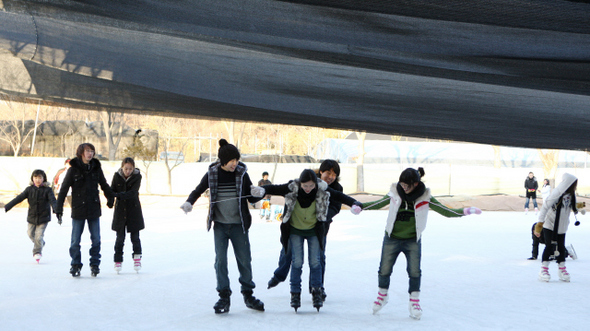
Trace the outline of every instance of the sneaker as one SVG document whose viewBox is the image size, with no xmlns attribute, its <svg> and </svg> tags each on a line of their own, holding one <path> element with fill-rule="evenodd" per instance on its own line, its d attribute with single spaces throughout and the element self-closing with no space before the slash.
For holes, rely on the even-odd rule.
<svg viewBox="0 0 590 331">
<path fill-rule="evenodd" d="M 421 319 L 422 314 L 422 310 L 420 304 L 419 296 L 419 292 L 412 292 L 410 295 L 409 303 L 409 307 L 410 317 L 417 320 Z"/>
<path fill-rule="evenodd" d="M 549 282 L 550 278 L 551 278 L 549 272 L 548 273 L 548 268 L 549 262 L 543 262 L 541 269 L 539 273 L 539 279 L 540 281 Z"/>
<path fill-rule="evenodd" d="M 141 268 L 141 261 L 142 255 L 140 254 L 134 254 L 133 257 L 134 265 L 134 269 L 137 273 Z"/>
<path fill-rule="evenodd" d="M 37 263 L 39 263 L 42 256 L 41 253 L 38 253 L 34 254 L 34 259 L 35 259 Z"/>
<path fill-rule="evenodd" d="M 388 300 L 388 289 L 380 288 L 378 290 L 378 296 L 376 300 L 374 301 L 373 310 L 373 314 L 375 314 L 379 311 L 387 304 Z"/>
<path fill-rule="evenodd" d="M 567 271 L 564 262 L 560 262 L 562 263 L 559 263 L 558 271 L 559 279 L 562 281 L 566 282 L 570 282 L 570 275 Z"/>
<path fill-rule="evenodd" d="M 122 269 L 122 262 L 115 262 L 114 267 L 114 268 L 118 275 L 119 273 Z"/>
</svg>

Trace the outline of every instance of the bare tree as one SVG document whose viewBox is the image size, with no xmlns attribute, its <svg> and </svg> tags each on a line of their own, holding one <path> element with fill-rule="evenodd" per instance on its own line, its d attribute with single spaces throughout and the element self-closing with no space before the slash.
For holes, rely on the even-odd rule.
<svg viewBox="0 0 590 331">
<path fill-rule="evenodd" d="M 230 144 L 234 144 L 239 150 L 240 148 L 241 142 L 244 134 L 246 123 L 242 122 L 238 124 L 239 128 L 239 134 L 236 140 L 236 125 L 235 120 L 231 120 L 233 121 L 223 121 L 226 127 L 226 129 L 228 133 L 228 140 Z"/>
<path fill-rule="evenodd" d="M 100 112 L 100 116 L 103 123 L 109 154 L 109 160 L 115 160 L 118 147 L 121 140 L 124 126 L 125 114 L 113 112 L 109 110 L 105 110 Z M 116 130 L 114 134 L 113 133 L 114 130 Z"/>
<path fill-rule="evenodd" d="M 141 160 L 145 168 L 144 172 L 145 174 L 146 191 L 150 194 L 151 189 L 149 185 L 149 168 L 153 161 L 157 159 L 157 150 L 151 150 L 144 145 L 141 139 L 144 136 L 140 134 L 142 130 L 137 130 L 134 136 L 132 145 L 128 146 L 123 152 L 125 155 L 133 158 L 136 160 Z"/>
<path fill-rule="evenodd" d="M 539 156 L 543 163 L 544 178 L 549 178 L 547 179 L 553 180 L 552 185 L 554 184 L 559 158 L 559 150 L 544 150 L 538 149 Z"/>
<path fill-rule="evenodd" d="M 38 125 L 35 125 L 35 121 L 26 119 L 29 118 L 28 104 L 15 99 L 15 97 L 3 94 L 0 94 L 0 107 L 7 117 L 5 121 L 0 122 L 0 140 L 5 141 L 9 144 L 13 152 L 14 157 L 18 156 L 28 137 L 32 135 L 36 130 Z"/>
</svg>

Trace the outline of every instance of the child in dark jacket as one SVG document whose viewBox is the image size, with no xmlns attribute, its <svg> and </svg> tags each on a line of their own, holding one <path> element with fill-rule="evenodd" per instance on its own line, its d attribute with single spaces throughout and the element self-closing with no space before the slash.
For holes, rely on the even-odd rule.
<svg viewBox="0 0 590 331">
<path fill-rule="evenodd" d="M 141 268 L 141 264 L 142 250 L 139 235 L 139 231 L 145 228 L 139 196 L 139 190 L 142 178 L 139 169 L 135 168 L 135 163 L 132 158 L 128 157 L 122 161 L 121 167 L 114 175 L 112 180 L 111 187 L 114 193 L 118 193 L 116 200 L 112 226 L 112 230 L 116 232 L 116 239 L 114 248 L 115 252 L 114 256 L 115 270 L 118 274 L 122 270 L 123 254 L 123 249 L 125 240 L 126 232 L 129 232 L 133 248 L 134 270 L 138 272 Z"/>
<path fill-rule="evenodd" d="M 48 223 L 51 219 L 51 207 L 55 213 L 56 205 L 56 200 L 50 185 L 47 181 L 47 176 L 43 170 L 34 170 L 31 176 L 31 184 L 24 191 L 11 201 L 5 205 L 5 211 L 7 212 L 19 203 L 27 198 L 29 205 L 27 221 L 28 223 L 28 233 L 29 237 L 34 244 L 33 251 L 34 257 L 39 264 L 42 253 L 43 246 L 45 245 L 44 237 L 44 233 Z M 59 222 L 61 225 L 61 217 L 58 217 Z"/>
</svg>

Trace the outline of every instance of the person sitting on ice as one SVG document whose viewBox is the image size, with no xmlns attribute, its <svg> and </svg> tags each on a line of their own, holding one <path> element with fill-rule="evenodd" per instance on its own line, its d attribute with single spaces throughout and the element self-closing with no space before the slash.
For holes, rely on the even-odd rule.
<svg viewBox="0 0 590 331">
<path fill-rule="evenodd" d="M 376 201 L 363 203 L 363 210 L 379 209 L 389 205 L 389 211 L 382 248 L 380 265 L 378 275 L 378 295 L 373 306 L 373 312 L 376 313 L 388 303 L 388 291 L 390 284 L 390 280 L 395 262 L 400 253 L 404 253 L 407 263 L 407 270 L 409 278 L 409 305 L 410 317 L 420 320 L 422 313 L 419 299 L 421 280 L 421 235 L 426 226 L 429 208 L 446 217 L 460 217 L 473 214 L 481 214 L 481 210 L 475 207 L 451 209 L 441 204 L 432 196 L 430 191 L 421 180 L 425 173 L 422 167 L 417 169 L 407 168 L 402 172 L 397 183 L 392 184 L 389 192 L 382 198 Z"/>
</svg>

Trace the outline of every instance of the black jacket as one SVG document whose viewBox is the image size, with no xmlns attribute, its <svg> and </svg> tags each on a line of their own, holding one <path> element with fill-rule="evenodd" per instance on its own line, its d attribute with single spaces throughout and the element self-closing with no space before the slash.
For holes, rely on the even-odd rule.
<svg viewBox="0 0 590 331">
<path fill-rule="evenodd" d="M 56 200 L 53 191 L 50 187 L 50 184 L 46 182 L 39 187 L 32 185 L 28 186 L 24 191 L 8 203 L 5 206 L 5 211 L 7 212 L 25 199 L 28 199 L 29 208 L 28 211 L 27 222 L 33 224 L 38 225 L 49 222 L 51 219 L 51 209 L 52 207 L 55 213 L 56 207 Z"/>
<path fill-rule="evenodd" d="M 108 200 L 114 199 L 114 194 L 107 182 L 102 171 L 100 161 L 96 159 L 91 159 L 88 165 L 84 164 L 79 158 L 75 158 L 70 161 L 71 168 L 68 171 L 60 189 L 57 202 L 56 214 L 63 214 L 63 204 L 69 189 L 72 188 L 72 208 L 71 217 L 74 219 L 88 219 L 99 218 L 101 215 L 101 207 L 98 188 L 100 186 Z"/>
<path fill-rule="evenodd" d="M 118 193 L 116 201 L 112 225 L 112 230 L 117 231 L 127 228 L 127 232 L 135 232 L 144 229 L 145 227 L 139 196 L 139 192 L 142 176 L 136 167 L 129 178 L 125 179 L 121 169 L 115 173 L 112 180 L 111 187 L 114 193 Z"/>
</svg>

